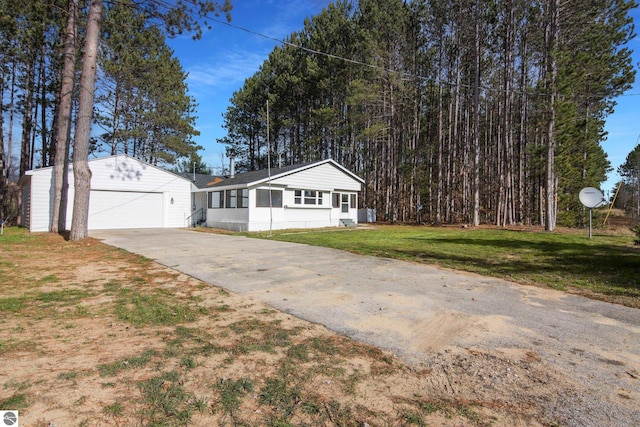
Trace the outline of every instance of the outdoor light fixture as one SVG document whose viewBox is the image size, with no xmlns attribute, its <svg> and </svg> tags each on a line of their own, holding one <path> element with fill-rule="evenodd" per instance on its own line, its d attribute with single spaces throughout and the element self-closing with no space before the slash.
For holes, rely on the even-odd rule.
<svg viewBox="0 0 640 427">
<path fill-rule="evenodd" d="M 174 202 L 174 198 L 172 197 L 170 201 L 170 202 L 173 206 Z"/>
</svg>

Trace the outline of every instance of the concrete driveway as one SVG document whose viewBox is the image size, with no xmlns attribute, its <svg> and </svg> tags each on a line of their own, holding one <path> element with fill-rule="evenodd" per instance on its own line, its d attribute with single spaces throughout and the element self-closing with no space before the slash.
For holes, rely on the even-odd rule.
<svg viewBox="0 0 640 427">
<path fill-rule="evenodd" d="M 528 349 L 539 354 L 550 367 L 571 377 L 604 402 L 598 411 L 611 412 L 603 420 L 624 420 L 640 426 L 640 413 L 621 409 L 621 397 L 638 405 L 640 392 L 640 311 L 547 289 L 518 285 L 501 280 L 445 270 L 413 263 L 353 254 L 333 249 L 176 229 L 94 231 L 89 234 L 111 245 L 151 258 L 164 265 L 230 291 L 261 300 L 281 310 L 309 321 L 319 323 L 334 331 L 390 351 L 412 364 L 426 363 L 433 354 L 455 348 L 496 349 Z M 623 410 L 624 414 L 612 415 L 616 410 Z"/>
</svg>

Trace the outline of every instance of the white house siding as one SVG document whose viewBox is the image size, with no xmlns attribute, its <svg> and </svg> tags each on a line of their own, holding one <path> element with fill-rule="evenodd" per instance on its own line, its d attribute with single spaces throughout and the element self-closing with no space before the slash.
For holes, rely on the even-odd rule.
<svg viewBox="0 0 640 427">
<path fill-rule="evenodd" d="M 221 208 L 207 209 L 207 226 L 238 231 L 262 231 L 272 229 L 315 228 L 339 226 L 341 218 L 349 218 L 357 223 L 357 208 L 351 209 L 345 214 L 341 214 L 340 208 L 332 208 L 332 194 L 336 192 L 357 195 L 361 188 L 361 180 L 334 163 L 328 162 L 290 171 L 282 176 L 271 179 L 271 189 L 283 191 L 283 207 L 256 207 L 256 193 L 258 189 L 268 190 L 269 186 L 264 179 L 237 186 L 230 185 L 226 186 L 220 185 L 206 191 L 222 191 L 239 188 L 249 188 L 249 207 L 240 209 L 235 208 L 227 209 Z M 308 190 L 321 191 L 323 195 L 322 206 L 314 205 L 295 204 L 295 190 Z"/>
<path fill-rule="evenodd" d="M 162 193 L 163 197 L 162 227 L 175 228 L 186 226 L 186 218 L 191 215 L 191 181 L 162 169 L 126 156 L 115 156 L 102 159 L 91 161 L 90 166 L 92 173 L 92 179 L 91 186 L 92 190 L 122 191 L 127 192 Z M 146 228 L 154 227 L 151 225 Z"/>
<path fill-rule="evenodd" d="M 186 227 L 186 219 L 191 213 L 191 183 L 186 179 L 156 167 L 126 156 L 121 155 L 89 161 L 89 167 L 92 171 L 90 204 L 88 224 L 89 229 L 119 228 Z M 53 168 L 44 168 L 29 172 L 31 190 L 30 231 L 48 231 L 50 227 L 53 195 Z M 70 228 L 73 209 L 74 184 L 73 171 L 69 170 L 69 200 L 67 208 L 67 228 Z M 151 209 L 146 209 L 141 197 L 148 201 Z"/>
<path fill-rule="evenodd" d="M 272 229 L 280 229 L 291 228 L 285 220 L 285 214 L 284 209 L 276 207 L 272 208 L 266 207 L 256 207 L 256 194 L 258 189 L 270 190 L 268 186 L 263 186 L 259 187 L 253 188 L 249 191 L 250 220 L 246 231 L 262 231 Z M 272 190 L 284 191 L 284 189 L 272 185 Z M 283 196 L 283 205 L 287 203 L 284 194 Z"/>
<path fill-rule="evenodd" d="M 325 191 L 342 190 L 356 192 L 361 191 L 361 186 L 359 182 L 349 176 L 343 171 L 339 169 L 331 163 L 325 163 L 280 178 L 274 179 L 271 184 L 277 185 L 280 184 L 285 185 L 289 188 L 294 189 L 321 190 Z"/>
<path fill-rule="evenodd" d="M 207 208 L 207 192 L 195 192 L 196 189 L 194 185 L 192 188 L 192 199 L 191 197 L 192 203 L 192 213 L 195 213 L 201 209 L 206 212 Z"/>
<path fill-rule="evenodd" d="M 208 209 L 206 227 L 225 229 L 235 231 L 249 231 L 247 225 L 249 221 L 249 208 L 219 208 L 215 209 Z"/>
<path fill-rule="evenodd" d="M 340 225 L 340 218 L 350 218 L 357 223 L 357 209 L 350 209 L 346 215 L 341 213 L 341 208 L 332 208 L 332 191 L 325 188 L 319 191 L 323 191 L 322 205 L 296 205 L 294 199 L 295 189 L 284 190 L 283 197 L 283 208 L 255 207 L 255 197 L 256 189 L 250 190 L 250 206 L 252 206 L 248 231 L 264 231 L 270 228 L 274 230 L 280 229 L 336 227 Z M 357 192 L 342 193 L 353 194 L 357 196 Z M 313 189 L 308 186 L 301 189 Z M 270 225 L 270 217 L 274 218 Z M 263 186 L 259 189 L 269 189 Z"/>
<path fill-rule="evenodd" d="M 24 224 L 25 227 L 29 227 L 29 231 L 49 231 L 51 218 L 52 206 L 53 202 L 52 197 L 53 193 L 52 188 L 52 168 L 47 168 L 41 170 L 29 177 L 28 184 L 22 188 L 28 188 L 28 201 L 23 198 L 22 202 L 24 206 L 25 212 L 23 212 L 23 224 L 25 216 L 29 216 L 28 224 Z"/>
<path fill-rule="evenodd" d="M 31 201 L 31 185 L 29 180 L 21 189 L 21 203 L 20 207 L 21 211 L 21 226 L 26 228 L 30 228 L 30 217 L 31 213 L 30 209 Z"/>
</svg>

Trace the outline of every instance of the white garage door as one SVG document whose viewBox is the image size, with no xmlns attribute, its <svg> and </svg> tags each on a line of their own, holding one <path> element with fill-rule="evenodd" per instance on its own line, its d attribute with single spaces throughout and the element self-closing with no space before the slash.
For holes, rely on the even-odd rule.
<svg viewBox="0 0 640 427">
<path fill-rule="evenodd" d="M 130 192 L 92 190 L 90 196 L 90 205 L 88 223 L 88 228 L 93 230 L 102 229 L 133 228 L 158 228 L 163 226 L 163 193 Z"/>
</svg>

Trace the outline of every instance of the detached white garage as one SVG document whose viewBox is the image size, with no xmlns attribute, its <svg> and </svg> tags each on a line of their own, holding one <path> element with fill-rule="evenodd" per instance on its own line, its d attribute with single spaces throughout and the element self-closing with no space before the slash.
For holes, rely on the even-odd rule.
<svg viewBox="0 0 640 427">
<path fill-rule="evenodd" d="M 88 230 L 127 228 L 177 228 L 187 226 L 191 210 L 191 181 L 183 177 L 125 155 L 119 155 L 89 161 L 89 167 L 92 173 L 88 226 Z M 46 231 L 50 230 L 53 201 L 53 167 L 48 167 L 27 172 L 20 182 L 22 194 L 22 224 L 33 232 Z M 73 210 L 73 170 L 69 169 L 68 178 L 67 230 L 71 225 L 71 217 Z"/>
</svg>

